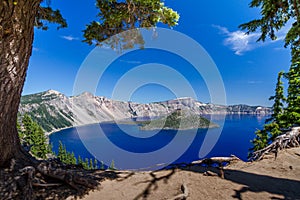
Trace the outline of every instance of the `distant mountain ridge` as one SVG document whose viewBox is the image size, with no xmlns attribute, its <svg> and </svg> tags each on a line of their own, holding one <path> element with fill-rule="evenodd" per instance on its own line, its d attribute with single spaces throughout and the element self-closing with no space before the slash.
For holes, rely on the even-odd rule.
<svg viewBox="0 0 300 200">
<path fill-rule="evenodd" d="M 22 96 L 19 111 L 20 115 L 29 114 L 34 120 L 40 124 L 45 131 L 49 132 L 72 126 L 76 126 L 114 120 L 118 120 L 136 117 L 146 117 L 163 116 L 173 112 L 178 109 L 186 110 L 195 114 L 243 114 L 268 115 L 272 113 L 272 109 L 267 107 L 258 106 L 238 105 L 225 106 L 225 105 L 206 104 L 191 98 L 180 98 L 166 101 L 143 104 L 139 103 L 118 101 L 103 97 L 95 96 L 91 93 L 85 92 L 77 96 L 68 97 L 61 93 L 54 90 L 50 90 L 40 93 Z"/>
</svg>

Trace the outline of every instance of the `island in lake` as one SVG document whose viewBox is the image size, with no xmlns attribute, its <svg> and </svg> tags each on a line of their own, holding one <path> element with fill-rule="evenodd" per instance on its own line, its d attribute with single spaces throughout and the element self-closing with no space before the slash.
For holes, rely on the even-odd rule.
<svg viewBox="0 0 300 200">
<path fill-rule="evenodd" d="M 180 109 L 178 109 L 170 114 L 166 116 L 165 116 L 155 119 L 143 121 L 134 121 L 128 122 L 130 121 L 123 122 L 125 121 L 117 122 L 123 124 L 134 123 L 140 125 L 140 129 L 143 130 L 179 130 L 199 129 L 214 128 L 218 128 L 219 126 L 220 125 L 216 124 L 205 118 L 187 111 L 184 111 Z"/>
</svg>

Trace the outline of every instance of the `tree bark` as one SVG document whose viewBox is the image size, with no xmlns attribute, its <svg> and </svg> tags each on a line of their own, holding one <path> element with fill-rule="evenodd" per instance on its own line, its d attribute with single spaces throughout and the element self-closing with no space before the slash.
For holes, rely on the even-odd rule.
<svg viewBox="0 0 300 200">
<path fill-rule="evenodd" d="M 17 158 L 24 153 L 22 151 L 16 127 L 17 116 L 21 95 L 32 50 L 34 30 L 35 17 L 37 13 L 41 0 L 1 0 L 0 3 L 0 155 L 0 166 L 4 166 L 6 164 L 13 158 Z"/>
</svg>

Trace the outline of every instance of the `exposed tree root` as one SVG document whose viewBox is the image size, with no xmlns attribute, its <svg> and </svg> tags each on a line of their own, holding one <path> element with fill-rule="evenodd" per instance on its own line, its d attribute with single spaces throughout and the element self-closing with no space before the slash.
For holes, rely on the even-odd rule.
<svg viewBox="0 0 300 200">
<path fill-rule="evenodd" d="M 0 169 L 0 199 L 22 199 L 26 200 L 51 198 L 52 199 L 63 199 L 70 195 L 81 196 L 89 190 L 97 187 L 99 179 L 99 177 L 92 175 L 92 171 L 88 171 L 79 166 L 69 165 L 65 165 L 56 159 L 39 161 L 36 160 L 32 165 L 28 165 L 28 161 L 24 167 L 24 162 L 18 162 L 18 160 L 12 159 L 10 167 Z M 62 194 L 59 194 L 55 192 L 58 186 Z"/>
<path fill-rule="evenodd" d="M 293 127 L 291 130 L 277 137 L 276 138 L 271 144 L 264 148 L 260 150 L 253 152 L 250 156 L 250 160 L 254 161 L 255 160 L 259 160 L 263 158 L 264 156 L 265 155 L 271 153 L 275 153 L 275 159 L 276 159 L 278 151 L 286 148 L 297 147 L 299 147 L 300 145 L 300 127 Z"/>
</svg>

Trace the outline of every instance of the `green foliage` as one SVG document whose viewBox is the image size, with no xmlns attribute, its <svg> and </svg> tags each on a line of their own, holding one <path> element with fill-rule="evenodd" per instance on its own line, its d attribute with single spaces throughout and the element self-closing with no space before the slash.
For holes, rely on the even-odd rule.
<svg viewBox="0 0 300 200">
<path fill-rule="evenodd" d="M 31 111 L 27 113 L 32 119 L 34 121 L 38 123 L 45 131 L 49 132 L 55 129 L 63 128 L 72 126 L 72 123 L 69 121 L 72 121 L 72 113 L 66 113 L 61 110 L 57 111 L 56 110 L 54 106 L 50 105 L 48 105 L 48 102 L 59 97 L 55 94 L 47 94 L 46 92 L 30 95 L 26 95 L 21 97 L 21 104 L 22 106 L 38 104 L 41 105 L 35 108 L 34 106 L 33 106 Z M 51 113 L 52 111 L 53 115 L 49 113 Z M 68 118 L 69 120 L 65 119 Z"/>
<path fill-rule="evenodd" d="M 77 164 L 82 165 L 83 161 L 80 155 L 78 156 L 78 160 Z"/>
<path fill-rule="evenodd" d="M 84 164 L 83 164 L 85 169 L 90 169 L 89 163 L 89 159 L 87 158 L 85 158 Z"/>
<path fill-rule="evenodd" d="M 31 119 L 29 115 L 25 114 L 23 117 L 21 126 L 17 121 L 17 127 L 20 139 L 22 144 L 26 146 L 31 146 L 30 151 L 35 157 L 45 159 L 47 158 L 47 154 L 52 153 L 51 147 L 48 143 L 47 139 L 41 127 L 35 122 Z M 64 144 L 59 140 L 59 145 L 57 157 L 59 160 L 66 164 L 71 164 L 73 165 L 80 164 L 86 169 L 98 169 L 98 163 L 97 159 L 91 159 L 85 158 L 84 160 L 79 156 L 77 161 L 74 152 L 68 152 Z"/>
<path fill-rule="evenodd" d="M 300 126 L 300 47 L 296 47 L 292 49 L 292 64 L 289 71 L 287 75 L 289 87 L 288 88 L 287 106 L 286 110 L 287 116 L 286 116 L 291 126 L 293 124 L 299 124 Z"/>
<path fill-rule="evenodd" d="M 165 117 L 160 118 L 149 121 L 138 122 L 142 125 L 141 129 L 145 130 L 160 129 L 160 128 L 167 129 L 175 129 L 173 130 L 182 129 L 190 129 L 207 128 L 218 127 L 218 125 L 211 122 L 207 119 L 200 116 L 189 113 L 187 113 L 181 110 L 178 110 Z"/>
<path fill-rule="evenodd" d="M 270 97 L 269 100 L 274 100 L 274 103 L 272 107 L 273 111 L 273 113 L 271 116 L 271 118 L 267 119 L 267 122 L 271 121 L 279 124 L 282 123 L 282 116 L 284 113 L 284 104 L 286 100 L 285 96 L 284 95 L 284 89 L 282 80 L 281 80 L 284 74 L 284 72 L 279 72 L 275 91 L 275 95 Z"/>
<path fill-rule="evenodd" d="M 264 126 L 264 129 L 256 132 L 256 137 L 252 142 L 254 146 L 252 150 L 258 150 L 265 147 L 269 143 L 273 141 L 276 137 L 281 134 L 281 129 L 289 127 L 295 124 L 300 124 L 300 2 L 297 0 L 252 0 L 250 7 L 260 7 L 262 17 L 239 26 L 241 28 L 248 31 L 248 33 L 257 31 L 259 28 L 261 33 L 259 40 L 265 41 L 267 37 L 271 38 L 273 40 L 277 40 L 276 32 L 286 26 L 288 21 L 292 21 L 292 25 L 285 37 L 285 47 L 290 46 L 292 59 L 290 68 L 288 73 L 284 74 L 283 71 L 279 73 L 276 86 L 275 95 L 270 98 L 270 100 L 274 100 L 273 109 L 274 112 L 270 119 L 266 121 L 270 123 Z M 287 98 L 284 97 L 284 89 L 282 85 L 281 79 L 283 75 L 287 78 L 288 82 Z"/>
<path fill-rule="evenodd" d="M 266 124 L 262 130 L 259 130 L 255 132 L 256 137 L 252 140 L 253 148 L 252 146 L 251 150 L 256 151 L 264 148 L 278 136 L 281 134 L 280 126 L 275 122 L 271 122 L 273 123 Z"/>
<path fill-rule="evenodd" d="M 273 109 L 273 113 L 271 116 L 271 118 L 267 119 L 263 129 L 255 132 L 256 138 L 252 141 L 253 147 L 251 150 L 257 151 L 265 147 L 271 142 L 278 136 L 281 134 L 281 129 L 288 127 L 289 125 L 288 121 L 286 117 L 286 112 L 284 107 L 284 103 L 286 99 L 284 95 L 284 92 L 283 83 L 281 80 L 284 74 L 285 73 L 281 72 L 278 75 L 276 87 L 275 91 L 275 95 L 270 97 L 269 99 L 274 101 L 274 103 L 272 107 Z"/>
<path fill-rule="evenodd" d="M 94 169 L 98 169 L 98 160 L 96 159 L 94 159 Z"/>
<path fill-rule="evenodd" d="M 53 130 L 53 128 L 57 129 L 72 126 L 72 123 L 64 118 L 60 113 L 56 112 L 54 107 L 50 105 L 41 104 L 40 106 L 33 110 L 29 113 L 28 114 L 32 117 L 35 122 L 36 120 L 45 131 L 49 131 Z M 50 110 L 52 110 L 53 113 L 54 111 L 55 116 L 50 114 Z"/>
<path fill-rule="evenodd" d="M 66 160 L 68 160 L 67 157 L 67 152 L 65 146 L 61 143 L 63 142 L 59 141 L 59 148 L 57 156 L 57 157 L 59 160 L 65 163 L 69 162 Z"/>
<path fill-rule="evenodd" d="M 85 42 L 91 45 L 91 44 L 95 43 L 98 45 L 105 40 L 111 38 L 109 43 L 113 49 L 119 46 L 121 42 L 125 43 L 122 48 L 131 48 L 133 45 L 138 44 L 143 45 L 143 39 L 140 34 L 138 30 L 132 32 L 128 35 L 124 34 L 119 37 L 111 37 L 122 32 L 126 30 L 131 30 L 137 27 L 155 27 L 158 22 L 161 22 L 170 26 L 171 27 L 177 25 L 179 18 L 178 13 L 167 7 L 164 4 L 161 0 L 127 0 L 123 1 L 111 0 L 97 0 L 96 6 L 100 11 L 98 15 L 100 21 L 94 21 L 87 25 L 84 31 Z"/>
<path fill-rule="evenodd" d="M 53 99 L 56 99 L 57 97 L 57 95 L 55 94 L 47 94 L 46 92 L 42 92 L 40 93 L 28 95 L 25 95 L 21 97 L 21 104 L 25 105 L 28 104 L 40 104 L 44 101 L 49 101 Z"/>
<path fill-rule="evenodd" d="M 19 126 L 17 122 L 17 128 L 19 132 L 19 136 L 22 144 L 27 146 L 31 146 L 30 151 L 32 154 L 38 158 L 43 158 L 44 160 L 47 156 L 47 154 L 51 153 L 51 149 L 43 130 L 40 126 L 29 117 L 29 115 L 24 115 L 22 121 L 23 130 L 20 125 Z"/>
<path fill-rule="evenodd" d="M 110 165 L 108 169 L 112 170 L 116 170 L 114 160 L 112 160 Z"/>
<path fill-rule="evenodd" d="M 92 159 L 91 157 L 90 159 L 86 158 L 82 159 L 79 155 L 77 160 L 75 156 L 73 151 L 71 153 L 67 151 L 65 145 L 64 146 L 60 140 L 59 143 L 59 147 L 57 157 L 61 161 L 66 164 L 70 164 L 74 165 L 79 164 L 77 165 L 82 165 L 83 168 L 89 170 L 95 169 L 99 169 L 98 167 L 98 163 L 97 159 Z"/>
<path fill-rule="evenodd" d="M 89 167 L 90 169 L 94 169 L 94 163 L 92 159 L 90 157 L 89 163 Z"/>
<path fill-rule="evenodd" d="M 59 24 L 60 25 L 56 28 L 58 29 L 67 27 L 67 23 L 65 19 L 62 16 L 59 10 L 54 10 L 50 7 L 46 6 L 48 7 L 41 7 L 39 8 L 38 13 L 36 17 L 36 21 L 35 25 L 37 28 L 41 28 L 43 30 L 48 30 L 49 26 L 48 28 L 47 22 Z"/>
<path fill-rule="evenodd" d="M 264 129 L 262 130 L 257 130 L 255 133 L 256 137 L 251 141 L 253 145 L 252 149 L 250 150 L 256 151 L 262 149 L 266 147 L 268 143 L 268 137 L 269 139 L 268 132 Z"/>
<path fill-rule="evenodd" d="M 105 169 L 104 163 L 105 162 L 101 161 L 100 169 L 103 170 Z"/>
<path fill-rule="evenodd" d="M 61 141 L 59 141 L 59 150 L 57 156 L 60 160 L 61 161 L 66 164 L 73 164 L 73 165 L 77 164 L 77 160 L 74 154 L 74 152 L 71 153 L 67 151 L 65 146 L 63 145 Z M 78 161 L 80 159 L 79 157 Z"/>
<path fill-rule="evenodd" d="M 296 21 L 285 37 L 286 46 L 290 45 L 294 45 L 299 46 L 299 36 L 300 32 L 299 25 L 300 27 L 299 20 L 300 18 L 299 13 L 299 9 L 300 3 L 296 0 L 251 0 L 250 7 L 260 7 L 262 17 L 260 18 L 241 25 L 239 26 L 244 30 L 248 30 L 248 33 L 253 32 L 260 28 L 261 35 L 258 40 L 266 41 L 265 40 L 268 36 L 273 40 L 277 39 L 276 35 L 276 31 L 277 31 L 284 27 L 289 20 L 293 20 Z"/>
</svg>

